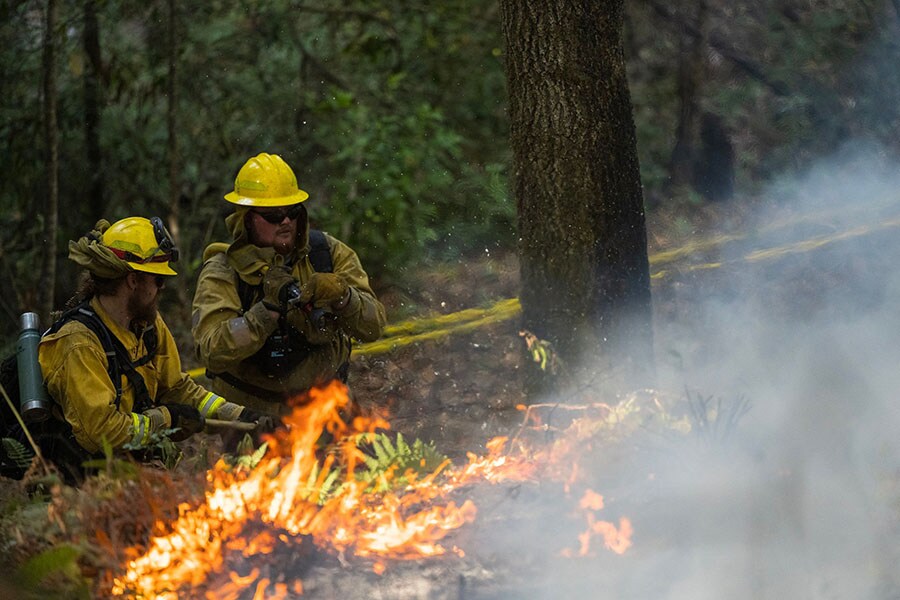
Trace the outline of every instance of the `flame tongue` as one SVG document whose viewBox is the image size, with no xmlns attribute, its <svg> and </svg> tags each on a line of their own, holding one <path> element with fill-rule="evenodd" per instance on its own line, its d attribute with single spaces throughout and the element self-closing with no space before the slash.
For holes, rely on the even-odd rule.
<svg viewBox="0 0 900 600">
<path fill-rule="evenodd" d="M 307 484 L 318 467 L 315 447 L 321 432 L 328 431 L 338 440 L 350 434 L 387 426 L 384 422 L 355 418 L 352 431 L 341 419 L 338 411 L 348 403 L 346 388 L 335 382 L 324 388 L 311 391 L 309 402 L 296 407 L 285 419 L 287 427 L 269 438 L 270 450 L 257 467 L 248 473 L 231 471 L 220 461 L 209 474 L 210 487 L 204 503 L 193 509 L 183 504 L 178 520 L 167 527 L 169 534 L 152 539 L 146 554 L 128 564 L 126 574 L 114 580 L 113 595 L 129 594 L 160 598 L 176 598 L 179 589 L 202 586 L 210 575 L 224 570 L 224 550 L 240 552 L 245 557 L 270 553 L 276 545 L 275 537 L 264 532 L 248 538 L 247 531 L 249 525 L 258 521 L 291 534 L 278 536 L 284 543 L 297 544 L 310 537 L 318 546 L 365 557 L 408 559 L 444 554 L 446 550 L 438 543 L 448 532 L 474 520 L 477 512 L 471 500 L 458 507 L 454 502 L 415 510 L 436 497 L 435 485 L 414 485 L 400 495 L 389 493 L 377 496 L 366 492 L 367 483 L 354 480 L 352 467 L 362 458 L 355 444 L 340 444 L 342 454 L 337 459 L 329 457 L 320 472 L 324 474 L 336 459 L 348 465 L 347 478 L 334 496 L 320 506 L 316 501 L 318 485 Z M 261 580 L 256 569 L 246 576 L 231 573 L 228 589 L 236 594 Z"/>
</svg>

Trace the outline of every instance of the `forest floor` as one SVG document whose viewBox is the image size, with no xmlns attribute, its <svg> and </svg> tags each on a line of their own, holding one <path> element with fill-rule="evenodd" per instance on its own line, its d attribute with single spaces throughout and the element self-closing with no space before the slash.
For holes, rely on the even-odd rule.
<svg viewBox="0 0 900 600">
<path fill-rule="evenodd" d="M 900 559 L 900 468 L 894 390 L 900 389 L 900 316 L 892 300 L 900 288 L 896 265 L 900 252 L 900 208 L 895 201 L 867 207 L 835 207 L 813 212 L 768 207 L 760 218 L 761 207 L 711 206 L 650 211 L 648 222 L 659 390 L 628 409 L 640 417 L 626 435 L 601 433 L 587 439 L 582 486 L 602 491 L 612 523 L 627 515 L 634 526 L 634 547 L 623 556 L 599 549 L 582 562 L 559 558 L 562 547 L 577 547 L 584 516 L 578 516 L 576 490 L 544 480 L 465 488 L 458 500 L 474 499 L 479 508 L 477 527 L 459 529 L 448 541 L 466 550 L 466 557 L 392 563 L 382 577 L 373 574 L 369 563 L 352 558 L 320 556 L 302 567 L 306 598 L 562 598 L 809 597 L 809 589 L 826 590 L 828 597 L 897 597 L 900 584 L 892 566 Z M 528 357 L 516 317 L 481 328 L 354 359 L 349 385 L 360 406 L 384 416 L 403 437 L 431 442 L 457 464 L 466 464 L 466 453 L 484 454 L 486 442 L 498 435 L 516 436 L 523 428 L 521 372 Z M 428 269 L 410 278 L 416 287 L 378 289 L 394 323 L 399 315 L 436 316 L 489 305 L 518 294 L 518 266 L 514 254 L 493 255 Z M 115 544 L 151 527 L 153 511 L 145 512 Z M 612 407 L 622 400 L 591 389 L 586 397 Z M 111 531 L 123 531 L 122 518 L 106 508 Z M 90 498 L 70 511 L 91 515 Z M 298 557 L 276 551 L 284 565 L 295 565 Z M 648 420 L 648 415 L 662 417 L 662 431 Z M 182 501 L 199 491 L 182 489 Z M 822 523 L 844 522 L 839 531 Z"/>
</svg>

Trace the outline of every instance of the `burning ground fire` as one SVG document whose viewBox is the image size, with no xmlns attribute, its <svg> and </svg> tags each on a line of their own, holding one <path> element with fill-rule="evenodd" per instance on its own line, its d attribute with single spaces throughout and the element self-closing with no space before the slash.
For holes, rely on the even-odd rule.
<svg viewBox="0 0 900 600">
<path fill-rule="evenodd" d="M 404 484 L 391 492 L 371 492 L 371 482 L 358 480 L 353 474 L 366 457 L 356 443 L 360 435 L 389 427 L 383 420 L 357 417 L 349 425 L 340 418 L 340 411 L 348 402 L 347 389 L 337 382 L 311 392 L 309 401 L 296 407 L 284 420 L 286 424 L 267 439 L 268 450 L 254 469 L 233 469 L 220 460 L 209 473 L 205 502 L 195 507 L 182 503 L 175 523 L 158 523 L 158 529 L 167 533 L 151 539 L 144 554 L 128 562 L 125 572 L 113 580 L 112 594 L 116 596 L 169 599 L 179 597 L 179 590 L 202 589 L 210 577 L 226 570 L 226 556 L 233 552 L 248 557 L 270 554 L 278 545 L 295 546 L 314 544 L 317 549 L 342 557 L 348 554 L 372 560 L 375 573 L 384 572 L 387 560 L 414 560 L 448 553 L 441 541 L 450 532 L 474 521 L 478 510 L 468 498 L 460 506 L 446 497 L 461 487 L 482 482 L 535 481 L 540 477 L 563 478 L 569 486 L 578 473 L 569 460 L 569 473 L 555 473 L 546 453 L 530 451 L 525 445 L 502 437 L 490 441 L 486 456 L 468 455 L 469 464 L 452 470 L 446 460 L 424 478 L 407 471 Z M 596 518 L 595 513 L 603 508 L 603 498 L 589 489 L 580 502 L 589 528 L 579 538 L 581 548 L 564 554 L 578 557 L 589 553 L 591 537 L 601 535 L 608 549 L 621 554 L 630 546 L 631 524 L 622 518 L 619 527 Z M 282 598 L 304 592 L 300 579 L 287 584 L 261 577 L 258 568 L 246 574 L 230 571 L 228 583 L 205 595 L 210 598 L 237 598 L 253 588 L 255 598 Z M 324 431 L 339 442 L 320 464 L 315 445 Z M 327 480 L 338 466 L 347 475 L 334 492 L 321 499 L 320 491 L 336 482 Z M 452 546 L 448 551 L 463 557 L 463 550 Z"/>
</svg>

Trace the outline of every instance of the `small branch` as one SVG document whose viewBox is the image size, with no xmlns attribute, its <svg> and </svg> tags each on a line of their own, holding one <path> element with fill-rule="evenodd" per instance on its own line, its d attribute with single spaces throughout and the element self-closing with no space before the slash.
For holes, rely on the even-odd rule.
<svg viewBox="0 0 900 600">
<path fill-rule="evenodd" d="M 787 85 L 782 82 L 771 79 L 764 72 L 761 66 L 739 54 L 737 50 L 732 47 L 719 37 L 711 34 L 708 37 L 709 46 L 714 49 L 725 58 L 740 68 L 747 74 L 767 87 L 778 96 L 790 96 L 790 91 Z M 645 0 L 648 5 L 658 14 L 666 20 L 675 23 L 691 36 L 695 38 L 704 39 L 704 34 L 698 28 L 675 15 L 668 7 L 651 0 Z M 894 0 L 896 4 L 899 0 Z"/>
</svg>

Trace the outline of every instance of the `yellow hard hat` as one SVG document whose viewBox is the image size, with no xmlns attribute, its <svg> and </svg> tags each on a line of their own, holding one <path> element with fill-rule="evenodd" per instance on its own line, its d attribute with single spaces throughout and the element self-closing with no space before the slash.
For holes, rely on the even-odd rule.
<svg viewBox="0 0 900 600">
<path fill-rule="evenodd" d="M 309 197 L 308 193 L 298 188 L 296 177 L 289 165 L 280 156 L 273 154 L 261 153 L 246 162 L 236 175 L 234 191 L 223 196 L 226 200 L 237 205 L 257 207 L 275 207 L 291 205 L 303 202 Z"/>
<path fill-rule="evenodd" d="M 112 224 L 102 235 L 100 242 L 117 256 L 135 270 L 160 275 L 177 275 L 169 263 L 178 261 L 179 251 L 160 218 L 128 217 Z"/>
</svg>

